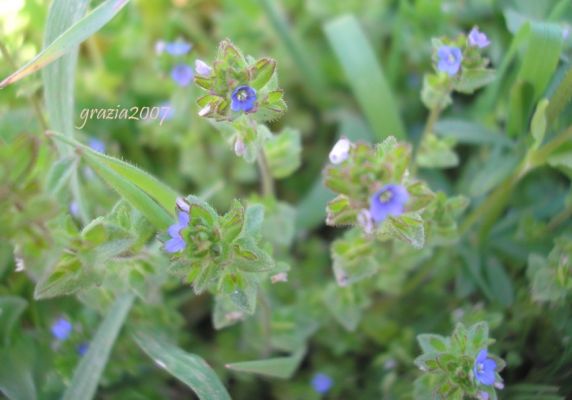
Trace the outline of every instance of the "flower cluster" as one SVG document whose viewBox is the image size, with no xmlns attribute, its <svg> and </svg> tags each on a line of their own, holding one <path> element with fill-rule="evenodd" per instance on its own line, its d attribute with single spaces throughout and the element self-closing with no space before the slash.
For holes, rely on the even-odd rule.
<svg viewBox="0 0 572 400">
<path fill-rule="evenodd" d="M 495 78 L 494 70 L 488 68 L 489 60 L 483 57 L 482 51 L 490 45 L 490 41 L 486 34 L 480 31 L 478 27 L 474 27 L 468 35 L 462 34 L 455 39 L 441 38 L 433 40 L 433 62 L 436 73 L 425 75 L 422 93 L 422 100 L 429 109 L 443 109 L 451 103 L 450 93 L 453 91 L 469 94 L 491 82 Z"/>
<path fill-rule="evenodd" d="M 488 346 L 494 341 L 489 338 L 489 330 L 486 323 L 481 322 L 467 329 L 462 324 L 458 325 L 450 338 L 432 334 L 423 334 L 418 336 L 418 341 L 423 352 L 415 361 L 419 368 L 427 374 L 418 380 L 417 385 L 422 388 L 426 386 L 426 390 L 439 394 L 443 398 L 469 398 L 482 400 L 497 399 L 495 389 L 503 389 L 504 385 L 499 373 L 503 369 L 505 364 L 503 360 L 488 353 Z M 430 387 L 438 389 L 436 391 Z"/>
<path fill-rule="evenodd" d="M 244 56 L 239 49 L 228 40 L 220 42 L 218 53 L 212 67 L 201 60 L 196 62 L 196 70 L 195 83 L 209 93 L 196 100 L 200 108 L 199 115 L 219 121 L 233 121 L 246 114 L 252 114 L 258 122 L 262 122 L 276 119 L 286 111 L 286 105 L 283 99 L 283 91 L 277 87 L 276 66 L 276 61 L 269 58 L 263 58 L 256 60 Z"/>
<path fill-rule="evenodd" d="M 216 301 L 229 301 L 227 314 L 239 313 L 253 314 L 256 302 L 256 295 L 259 281 L 286 271 L 287 266 L 277 265 L 272 257 L 270 248 L 261 238 L 260 230 L 263 221 L 264 209 L 259 205 L 244 206 L 235 200 L 232 207 L 225 215 L 221 216 L 205 202 L 193 196 L 178 199 L 176 204 L 177 216 L 176 222 L 168 228 L 163 250 L 171 255 L 173 261 L 171 271 L 192 285 L 197 294 L 207 290 L 222 298 Z"/>
<path fill-rule="evenodd" d="M 435 196 L 423 182 L 411 179 L 407 170 L 410 154 L 410 146 L 404 143 L 399 143 L 393 138 L 389 138 L 375 148 L 363 143 L 352 144 L 347 138 L 342 138 L 334 146 L 330 154 L 330 160 L 334 164 L 324 169 L 325 185 L 339 195 L 327 205 L 327 224 L 334 226 L 354 226 L 359 225 L 366 235 L 374 235 L 381 239 L 387 235 L 388 224 L 399 231 L 403 221 L 411 219 L 419 221 L 420 214 Z M 423 243 L 411 243 L 418 246 Z M 400 237 L 407 237 L 406 233 Z"/>
</svg>

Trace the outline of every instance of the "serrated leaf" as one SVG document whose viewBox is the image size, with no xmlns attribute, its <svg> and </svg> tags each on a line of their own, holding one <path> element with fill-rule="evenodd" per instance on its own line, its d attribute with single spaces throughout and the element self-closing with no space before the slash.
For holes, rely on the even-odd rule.
<svg viewBox="0 0 572 400">
<path fill-rule="evenodd" d="M 431 334 L 421 334 L 417 336 L 417 340 L 420 346 L 424 353 L 430 353 L 428 354 L 437 353 L 442 353 L 447 351 L 449 346 L 448 340 L 446 338 L 439 335 Z"/>
<path fill-rule="evenodd" d="M 257 90 L 262 89 L 272 78 L 275 72 L 276 68 L 276 61 L 270 58 L 263 58 L 255 62 L 256 63 L 249 67 L 250 82 L 250 86 Z"/>
<path fill-rule="evenodd" d="M 483 69 L 468 69 L 464 70 L 459 81 L 455 83 L 454 88 L 457 91 L 466 94 L 472 94 L 477 90 L 489 84 L 494 81 L 496 77 L 496 73 L 494 70 L 482 68 Z"/>
<path fill-rule="evenodd" d="M 95 285 L 101 281 L 101 277 L 92 270 L 85 267 L 75 255 L 69 254 L 65 254 L 62 258 L 50 273 L 38 282 L 35 288 L 34 295 L 34 299 L 42 299 L 65 295 L 69 295 L 75 293 L 80 290 Z"/>
</svg>

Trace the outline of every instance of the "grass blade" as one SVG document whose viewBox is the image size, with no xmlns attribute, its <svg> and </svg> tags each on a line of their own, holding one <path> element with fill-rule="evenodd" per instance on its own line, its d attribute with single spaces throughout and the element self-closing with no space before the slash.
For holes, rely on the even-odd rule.
<svg viewBox="0 0 572 400">
<path fill-rule="evenodd" d="M 89 400 L 94 397 L 100 377 L 106 365 L 114 343 L 125 320 L 133 302 L 133 294 L 125 294 L 117 299 L 100 325 L 92 341 L 90 342 L 88 351 L 81 361 L 75 371 L 70 385 L 63 396 L 63 400 Z"/>
<path fill-rule="evenodd" d="M 156 364 L 184 383 L 192 389 L 201 400 L 231 400 L 230 396 L 216 374 L 206 362 L 200 357 L 196 355 L 188 353 L 173 345 L 162 341 L 154 337 L 147 334 L 140 333 L 135 336 L 136 342 L 147 355 L 154 360 Z"/>
<path fill-rule="evenodd" d="M 294 373 L 300 364 L 306 351 L 304 348 L 299 350 L 290 356 L 286 357 L 280 357 L 262 360 L 239 362 L 226 365 L 226 368 L 236 371 L 256 374 L 283 379 L 289 379 Z"/>
<path fill-rule="evenodd" d="M 171 223 L 170 210 L 174 210 L 176 199 L 179 195 L 174 190 L 146 172 L 128 163 L 95 151 L 89 147 L 55 132 L 49 132 L 50 136 L 79 150 L 90 165 L 106 182 L 135 207 L 139 209 L 149 220 L 162 229 Z M 152 199 L 157 200 L 156 204 Z"/>
<path fill-rule="evenodd" d="M 2 81 L 0 84 L 0 89 L 25 77 L 32 73 L 41 69 L 75 48 L 82 42 L 99 30 L 105 25 L 126 5 L 129 0 L 107 0 L 56 37 L 36 56 L 22 67 Z M 71 16 L 80 13 L 86 2 L 82 0 L 76 5 L 74 0 L 69 0 L 56 3 L 51 13 L 53 25 L 56 26 L 55 21 L 62 21 L 69 20 Z M 51 39 L 50 34 L 46 39 Z M 71 7 L 67 11 L 66 7 Z M 66 75 L 67 79 L 71 78 Z"/>
<path fill-rule="evenodd" d="M 390 135 L 400 138 L 405 138 L 405 129 L 390 89 L 388 85 L 382 69 L 368 40 L 357 20 L 352 15 L 345 15 L 325 24 L 324 31 L 343 69 L 354 94 L 364 113 L 377 139 L 381 140 Z"/>
</svg>

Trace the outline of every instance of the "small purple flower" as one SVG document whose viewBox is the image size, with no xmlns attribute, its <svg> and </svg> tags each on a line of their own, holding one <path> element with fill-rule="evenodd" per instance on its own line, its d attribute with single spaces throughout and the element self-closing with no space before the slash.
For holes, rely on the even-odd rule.
<svg viewBox="0 0 572 400">
<path fill-rule="evenodd" d="M 316 392 L 320 394 L 324 394 L 328 392 L 333 385 L 333 381 L 331 377 L 323 373 L 316 373 L 312 379 L 311 383 L 313 388 Z"/>
<path fill-rule="evenodd" d="M 62 317 L 57 320 L 52 324 L 51 328 L 51 332 L 54 337 L 59 341 L 64 341 L 68 338 L 72 331 L 73 326 L 68 320 Z"/>
<path fill-rule="evenodd" d="M 104 153 L 106 148 L 105 143 L 102 141 L 96 138 L 92 137 L 91 139 L 90 137 L 88 144 L 91 149 L 97 152 Z"/>
<path fill-rule="evenodd" d="M 366 234 L 370 234 L 374 231 L 374 226 L 373 219 L 372 219 L 370 211 L 366 209 L 362 209 L 358 214 L 357 219 L 358 223 L 363 229 Z"/>
<path fill-rule="evenodd" d="M 478 396 L 479 400 L 489 400 L 490 397 L 488 393 L 483 391 L 480 391 L 478 394 Z"/>
<path fill-rule="evenodd" d="M 495 371 L 497 366 L 496 361 L 488 357 L 488 353 L 486 349 L 482 349 L 478 354 L 475 360 L 473 370 L 474 375 L 476 380 L 480 383 L 487 386 L 491 386 L 495 383 L 496 377 Z"/>
<path fill-rule="evenodd" d="M 80 356 L 84 356 L 86 352 L 87 352 L 89 347 L 89 343 L 85 342 L 81 343 L 76 347 L 77 354 L 78 353 Z"/>
<path fill-rule="evenodd" d="M 461 66 L 462 60 L 463 58 L 461 50 L 457 47 L 447 46 L 443 46 L 438 49 L 437 55 L 438 57 L 438 63 L 437 67 L 439 71 L 445 72 L 451 76 L 453 76 L 457 74 Z"/>
<path fill-rule="evenodd" d="M 379 223 L 385 220 L 389 216 L 400 216 L 404 211 L 404 207 L 408 200 L 409 196 L 407 189 L 403 186 L 395 184 L 390 184 L 383 187 L 372 196 L 370 200 L 370 207 L 369 211 L 371 218 L 375 223 Z"/>
<path fill-rule="evenodd" d="M 212 69 L 208 64 L 203 61 L 199 59 L 198 58 L 195 62 L 195 72 L 197 75 L 204 76 L 208 76 L 212 73 Z"/>
<path fill-rule="evenodd" d="M 77 201 L 72 201 L 69 205 L 69 209 L 70 213 L 72 216 L 77 218 L 79 216 L 80 212 L 79 205 Z"/>
<path fill-rule="evenodd" d="M 179 64 L 172 68 L 171 77 L 179 86 L 184 87 L 188 86 L 192 80 L 194 76 L 193 70 L 189 65 L 185 64 Z"/>
<path fill-rule="evenodd" d="M 191 44 L 186 42 L 182 40 L 178 40 L 174 42 L 168 42 L 164 44 L 164 51 L 173 56 L 181 56 L 186 54 L 191 50 L 192 46 Z"/>
<path fill-rule="evenodd" d="M 478 27 L 474 26 L 476 27 L 473 27 L 468 36 L 469 44 L 472 46 L 480 48 L 485 48 L 489 46 L 490 45 L 490 41 L 485 33 L 480 32 Z"/>
<path fill-rule="evenodd" d="M 188 226 L 190 219 L 188 212 L 183 211 L 179 211 L 178 216 L 178 222 L 172 225 L 168 229 L 168 233 L 171 238 L 166 242 L 164 248 L 166 252 L 171 253 L 176 253 L 181 251 L 185 248 L 186 244 L 181 234 L 181 231 Z"/>
<path fill-rule="evenodd" d="M 255 106 L 257 98 L 256 90 L 247 85 L 243 85 L 237 87 L 233 92 L 231 96 L 231 110 L 235 112 L 241 111 L 248 112 L 253 110 Z"/>
</svg>

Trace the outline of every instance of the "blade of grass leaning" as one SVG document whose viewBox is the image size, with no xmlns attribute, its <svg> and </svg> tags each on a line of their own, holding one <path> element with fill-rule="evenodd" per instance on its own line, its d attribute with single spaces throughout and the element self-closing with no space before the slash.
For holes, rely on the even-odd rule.
<svg viewBox="0 0 572 400">
<path fill-rule="evenodd" d="M 87 146 L 82 144 L 75 140 L 66 137 L 58 133 L 52 132 L 48 135 L 81 151 L 82 154 L 89 155 L 95 162 L 103 164 L 140 189 L 162 206 L 166 210 L 170 212 L 174 210 L 176 199 L 179 195 L 177 192 L 148 173 L 126 162 L 96 151 Z"/>
<path fill-rule="evenodd" d="M 566 73 L 564 77 L 558 86 L 552 97 L 550 98 L 550 102 L 546 110 L 547 127 L 551 126 L 562 112 L 568 104 L 572 98 L 572 65 Z"/>
<path fill-rule="evenodd" d="M 75 76 L 79 47 L 79 43 L 70 47 L 67 53 L 44 68 L 42 74 L 44 101 L 50 128 L 60 132 L 69 137 L 73 137 L 74 133 L 73 123 L 75 106 L 74 92 L 75 88 Z M 54 0 L 50 7 L 44 35 L 43 52 L 66 31 L 77 23 L 85 14 L 90 0 Z M 71 170 L 69 185 L 74 200 L 78 207 L 80 220 L 86 225 L 90 219 L 89 212 L 82 195 L 76 166 Z M 58 148 L 62 159 L 72 156 L 70 148 L 59 144 Z"/>
<path fill-rule="evenodd" d="M 299 366 L 305 354 L 306 349 L 302 348 L 290 356 L 284 357 L 280 357 L 262 360 L 249 361 L 227 364 L 226 368 L 234 371 L 250 373 L 282 379 L 290 379 Z"/>
<path fill-rule="evenodd" d="M 279 9 L 280 2 L 276 0 L 260 0 L 261 5 L 277 34 L 286 47 L 295 62 L 295 64 L 300 70 L 305 78 L 304 82 L 313 88 L 313 93 L 321 93 L 325 86 L 324 80 L 300 40 L 294 36 L 283 13 Z"/>
<path fill-rule="evenodd" d="M 326 213 L 325 208 L 327 203 L 334 197 L 332 192 L 324 186 L 321 173 L 316 180 L 312 187 L 299 204 L 296 219 L 296 227 L 297 231 L 307 230 L 315 228 L 325 221 Z M 342 117 L 339 130 L 338 136 L 345 136 L 354 141 L 362 140 L 369 141 L 373 140 L 372 134 L 367 125 L 362 118 L 349 114 Z"/>
<path fill-rule="evenodd" d="M 76 368 L 71 382 L 63 397 L 63 400 L 89 400 L 93 398 L 96 392 L 98 383 L 107 362 L 113 346 L 121 328 L 133 303 L 133 294 L 126 294 L 117 298 L 111 307 L 98 329 L 93 339 L 89 344 L 88 352 L 82 357 L 80 364 Z"/>
<path fill-rule="evenodd" d="M 379 63 L 369 41 L 355 17 L 348 15 L 344 15 L 325 24 L 323 28 L 330 44 L 336 55 L 344 71 L 349 84 L 377 139 L 381 140 L 390 135 L 400 138 L 405 138 L 405 129 L 392 93 Z"/>
<path fill-rule="evenodd" d="M 0 82 L 0 89 L 21 79 L 51 63 L 75 48 L 82 42 L 99 30 L 105 25 L 126 5 L 129 0 L 106 0 L 95 9 L 72 25 L 59 35 L 52 40 L 40 53 L 22 67 Z M 76 1 L 72 0 L 66 0 L 54 5 L 55 9 L 52 12 L 52 21 L 58 20 L 64 22 L 69 17 L 68 12 L 73 10 L 73 15 L 81 11 L 81 7 L 85 6 L 85 0 Z M 59 18 L 65 14 L 66 18 Z M 72 9 L 66 10 L 66 6 Z M 70 80 L 70 75 L 66 77 Z M 52 39 L 50 36 L 46 39 Z"/>
<path fill-rule="evenodd" d="M 200 357 L 196 355 L 188 353 L 176 346 L 158 339 L 148 334 L 140 333 L 135 335 L 135 340 L 141 349 L 161 368 L 191 388 L 201 400 L 229 400 L 231 399 L 226 389 L 210 366 Z"/>
</svg>

